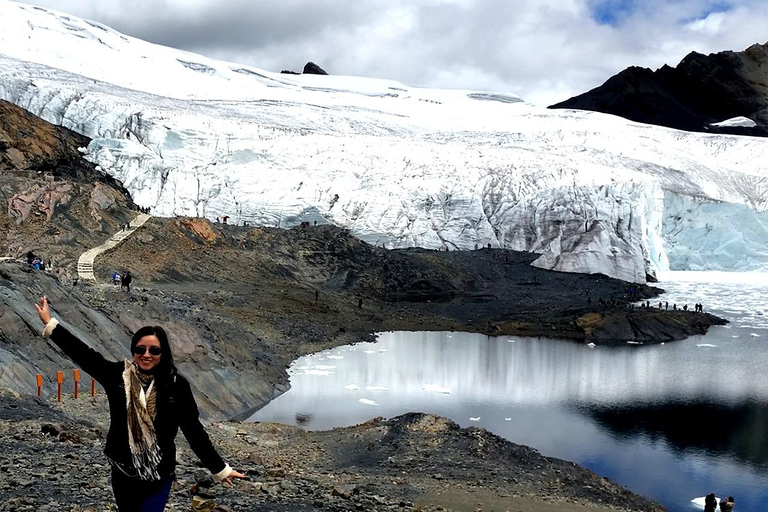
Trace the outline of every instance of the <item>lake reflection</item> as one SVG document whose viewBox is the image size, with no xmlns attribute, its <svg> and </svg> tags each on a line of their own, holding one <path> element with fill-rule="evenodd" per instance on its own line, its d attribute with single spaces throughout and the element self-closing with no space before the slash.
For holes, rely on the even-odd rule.
<svg viewBox="0 0 768 512">
<path fill-rule="evenodd" d="M 253 420 L 296 424 L 297 414 L 305 428 L 322 429 L 355 424 L 377 416 L 389 417 L 412 411 L 433 412 L 450 418 L 463 426 L 482 426 L 514 442 L 533 446 L 544 454 L 578 462 L 666 505 L 672 511 L 694 510 L 689 500 L 711 492 L 736 496 L 739 510 L 763 510 L 768 496 L 768 446 L 764 434 L 768 425 L 768 350 L 764 347 L 768 334 L 757 298 L 733 299 L 745 285 L 685 283 L 661 283 L 669 292 L 670 301 L 704 302 L 706 308 L 733 321 L 731 325 L 714 328 L 709 335 L 663 345 L 606 349 L 553 340 L 509 337 L 492 338 L 464 333 L 382 333 L 377 343 L 338 348 L 298 359 L 290 369 L 292 389 L 252 416 Z M 732 300 L 728 314 L 716 310 L 725 308 L 714 297 Z"/>
</svg>

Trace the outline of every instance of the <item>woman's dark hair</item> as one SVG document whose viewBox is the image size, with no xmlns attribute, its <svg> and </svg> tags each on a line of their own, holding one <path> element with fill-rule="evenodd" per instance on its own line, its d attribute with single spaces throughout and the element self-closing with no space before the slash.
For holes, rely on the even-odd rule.
<svg viewBox="0 0 768 512">
<path fill-rule="evenodd" d="M 146 336 L 156 336 L 160 342 L 161 352 L 161 356 L 159 362 L 152 372 L 158 380 L 165 380 L 177 371 L 173 359 L 172 353 L 166 332 L 161 326 L 145 326 L 135 332 L 131 340 L 130 350 L 132 354 L 139 340 Z"/>
</svg>

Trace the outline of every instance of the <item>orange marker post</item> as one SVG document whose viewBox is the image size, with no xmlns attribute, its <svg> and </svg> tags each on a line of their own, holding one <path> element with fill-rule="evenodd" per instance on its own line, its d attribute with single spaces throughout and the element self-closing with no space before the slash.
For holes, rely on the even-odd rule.
<svg viewBox="0 0 768 512">
<path fill-rule="evenodd" d="M 63 378 L 63 372 L 58 370 L 57 375 L 57 398 L 58 402 L 61 402 L 61 393 Z"/>
<path fill-rule="evenodd" d="M 38 374 L 36 375 L 37 389 L 37 393 L 38 397 L 41 397 L 41 393 L 43 384 L 43 378 L 42 374 Z"/>
<path fill-rule="evenodd" d="M 95 397 L 96 387 L 95 379 L 93 378 L 91 378 L 91 391 L 92 397 Z"/>
<path fill-rule="evenodd" d="M 74 369 L 74 398 L 77 399 L 78 397 L 80 374 L 78 369 Z"/>
</svg>

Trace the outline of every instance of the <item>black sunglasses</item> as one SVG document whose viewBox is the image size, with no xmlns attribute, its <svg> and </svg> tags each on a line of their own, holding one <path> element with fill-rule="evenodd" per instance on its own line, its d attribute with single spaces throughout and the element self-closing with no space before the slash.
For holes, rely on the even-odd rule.
<svg viewBox="0 0 768 512">
<path fill-rule="evenodd" d="M 161 347 L 153 346 L 147 347 L 142 345 L 138 345 L 133 348 L 133 353 L 137 355 L 144 355 L 148 349 L 150 355 L 156 356 L 161 355 L 162 351 Z"/>
</svg>

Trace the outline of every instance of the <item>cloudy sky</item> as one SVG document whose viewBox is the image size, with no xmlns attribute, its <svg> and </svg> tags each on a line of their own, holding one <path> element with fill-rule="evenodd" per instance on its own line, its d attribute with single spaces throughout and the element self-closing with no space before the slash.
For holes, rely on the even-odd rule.
<svg viewBox="0 0 768 512">
<path fill-rule="evenodd" d="M 548 105 L 598 86 L 615 73 L 633 64 L 655 69 L 665 64 L 675 65 L 690 51 L 708 53 L 726 50 L 742 50 L 755 43 L 768 42 L 768 0 L 259 0 L 33 0 L 24 2 L 62 11 L 106 24 L 119 31 L 149 41 L 274 71 L 289 69 L 300 71 L 308 60 L 314 61 L 331 74 L 391 78 L 413 85 L 513 92 L 538 105 Z"/>
</svg>

